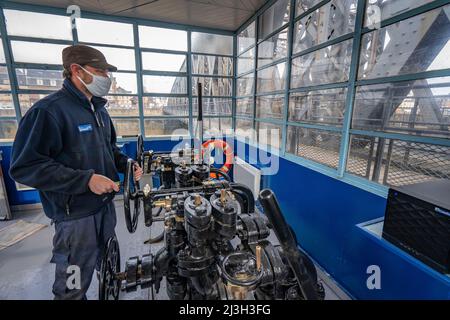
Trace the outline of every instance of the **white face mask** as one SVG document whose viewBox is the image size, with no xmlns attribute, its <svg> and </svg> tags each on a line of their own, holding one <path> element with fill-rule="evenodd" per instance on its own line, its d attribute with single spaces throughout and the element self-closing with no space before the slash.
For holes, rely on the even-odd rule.
<svg viewBox="0 0 450 320">
<path fill-rule="evenodd" d="M 87 70 L 81 66 L 80 65 L 81 68 L 93 77 L 93 81 L 89 84 L 85 83 L 81 78 L 77 76 L 77 77 L 86 87 L 93 96 L 101 97 L 106 96 L 109 92 L 112 82 L 110 77 L 99 76 L 92 73 Z"/>
</svg>

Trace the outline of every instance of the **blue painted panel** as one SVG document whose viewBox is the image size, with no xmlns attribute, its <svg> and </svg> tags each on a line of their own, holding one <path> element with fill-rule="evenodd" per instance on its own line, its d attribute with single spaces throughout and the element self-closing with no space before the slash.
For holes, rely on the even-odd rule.
<svg viewBox="0 0 450 320">
<path fill-rule="evenodd" d="M 37 190 L 20 191 L 20 192 L 16 190 L 15 182 L 11 178 L 9 175 L 10 162 L 12 146 L 0 146 L 0 150 L 2 151 L 2 159 L 1 163 L 2 169 L 4 176 L 4 180 L 10 206 L 20 205 L 25 204 L 32 204 L 40 202 L 40 199 Z"/>
<path fill-rule="evenodd" d="M 275 193 L 288 222 L 292 225 L 303 248 L 352 296 L 358 299 L 450 299 L 450 278 L 443 276 L 384 240 L 371 235 L 356 225 L 384 216 L 386 199 L 343 182 L 273 155 L 274 160 L 279 160 L 279 173 L 273 176 L 262 176 L 262 186 L 272 189 Z M 366 272 L 369 265 L 378 265 L 381 269 L 381 290 L 368 290 L 366 283 L 369 276 Z M 246 148 L 246 160 L 254 165 L 256 159 L 248 154 L 255 154 L 256 149 L 240 141 L 236 141 L 236 148 Z M 263 167 L 259 162 L 256 167 Z"/>
</svg>

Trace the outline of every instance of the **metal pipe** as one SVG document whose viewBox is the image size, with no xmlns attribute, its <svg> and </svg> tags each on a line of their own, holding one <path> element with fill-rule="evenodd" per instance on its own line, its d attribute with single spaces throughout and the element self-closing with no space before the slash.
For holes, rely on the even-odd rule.
<svg viewBox="0 0 450 320">
<path fill-rule="evenodd" d="M 202 85 L 199 81 L 197 84 L 198 88 L 197 92 L 198 94 L 198 116 L 197 121 L 199 129 L 199 145 L 198 149 L 200 160 L 200 164 L 203 164 L 204 162 L 202 151 L 202 145 L 204 136 L 203 127 L 203 113 L 202 94 L 203 94 L 202 89 L 203 91 Z"/>
</svg>

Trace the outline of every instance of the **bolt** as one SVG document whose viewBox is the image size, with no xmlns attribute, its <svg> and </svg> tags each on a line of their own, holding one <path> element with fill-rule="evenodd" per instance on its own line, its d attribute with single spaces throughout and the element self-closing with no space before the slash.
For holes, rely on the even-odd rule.
<svg viewBox="0 0 450 320">
<path fill-rule="evenodd" d="M 256 248 L 256 260 L 257 270 L 260 271 L 261 271 L 261 251 L 262 249 L 260 245 L 257 245 Z"/>
<path fill-rule="evenodd" d="M 227 194 L 225 189 L 221 189 L 223 190 L 220 190 L 220 200 L 223 206 L 224 205 L 225 205 L 227 198 Z"/>
<path fill-rule="evenodd" d="M 201 205 L 202 204 L 202 200 L 200 195 L 195 195 L 194 198 L 194 205 L 197 207 Z"/>
</svg>

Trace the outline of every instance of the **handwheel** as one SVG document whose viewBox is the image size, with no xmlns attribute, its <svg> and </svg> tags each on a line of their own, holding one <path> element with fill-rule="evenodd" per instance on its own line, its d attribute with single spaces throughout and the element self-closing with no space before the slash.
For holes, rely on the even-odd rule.
<svg viewBox="0 0 450 320">
<path fill-rule="evenodd" d="M 119 245 L 116 236 L 115 236 L 108 239 L 103 259 L 102 259 L 100 268 L 99 287 L 99 300 L 118 300 L 120 291 L 121 280 L 117 278 L 117 275 L 120 271 L 120 254 Z"/>
<path fill-rule="evenodd" d="M 126 172 L 124 178 L 124 196 L 123 194 L 124 202 L 124 207 L 125 219 L 127 228 L 130 233 L 134 233 L 136 231 L 138 220 L 140 213 L 141 200 L 138 195 L 139 189 L 139 183 L 135 182 L 133 170 L 135 161 L 131 159 L 128 159 Z M 133 214 L 131 216 L 131 203 L 132 199 L 134 203 Z"/>
<path fill-rule="evenodd" d="M 136 156 L 137 162 L 140 167 L 142 167 L 143 162 L 144 146 L 144 141 L 142 135 L 138 135 L 137 144 L 137 151 Z"/>
</svg>

